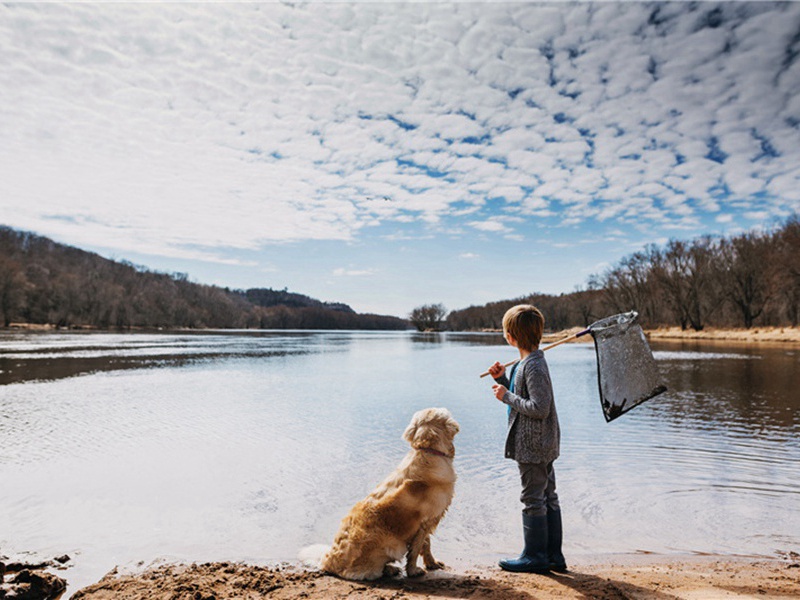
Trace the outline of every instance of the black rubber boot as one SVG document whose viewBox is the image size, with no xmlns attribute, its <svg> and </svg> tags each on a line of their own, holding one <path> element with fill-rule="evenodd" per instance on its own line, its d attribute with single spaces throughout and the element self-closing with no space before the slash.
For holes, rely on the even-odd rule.
<svg viewBox="0 0 800 600">
<path fill-rule="evenodd" d="M 548 519 L 546 515 L 538 516 L 533 516 L 523 513 L 524 549 L 521 555 L 515 559 L 505 559 L 500 561 L 499 565 L 503 570 L 515 572 L 540 573 L 549 573 L 548 546 Z"/>
<path fill-rule="evenodd" d="M 563 536 L 562 527 L 561 510 L 548 511 L 547 516 L 548 538 L 548 552 L 549 566 L 550 570 L 558 572 L 564 572 L 568 571 L 566 562 L 561 549 Z"/>
</svg>

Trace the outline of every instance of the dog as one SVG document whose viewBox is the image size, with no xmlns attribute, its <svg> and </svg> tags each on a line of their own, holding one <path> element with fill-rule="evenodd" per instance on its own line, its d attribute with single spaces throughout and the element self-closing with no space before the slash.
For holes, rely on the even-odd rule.
<svg viewBox="0 0 800 600">
<path fill-rule="evenodd" d="M 427 570 L 442 569 L 445 565 L 434 558 L 431 552 L 430 537 L 445 514 L 453 498 L 456 475 L 453 464 L 455 450 L 453 441 L 460 427 L 446 408 L 428 408 L 415 413 L 402 438 L 410 443 L 411 449 L 399 465 L 371 494 L 354 506 L 342 521 L 331 548 L 322 556 L 321 567 L 323 571 L 351 580 L 374 580 L 384 576 L 398 576 L 402 571 L 391 563 L 405 559 L 407 577 L 419 577 L 427 572 L 416 564 L 421 553 Z"/>
</svg>

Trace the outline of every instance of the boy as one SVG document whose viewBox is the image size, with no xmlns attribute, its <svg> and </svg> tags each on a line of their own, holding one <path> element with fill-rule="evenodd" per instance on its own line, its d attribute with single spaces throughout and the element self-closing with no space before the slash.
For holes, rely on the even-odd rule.
<svg viewBox="0 0 800 600">
<path fill-rule="evenodd" d="M 505 456 L 518 462 L 522 485 L 524 548 L 519 558 L 501 560 L 498 565 L 506 571 L 544 573 L 551 571 L 566 572 L 567 566 L 561 550 L 562 536 L 561 512 L 558 500 L 553 463 L 559 455 L 560 431 L 548 367 L 543 354 L 539 347 L 544 327 L 544 317 L 538 309 L 531 305 L 517 305 L 508 310 L 503 317 L 503 329 L 506 342 L 519 349 L 520 361 L 513 366 L 508 378 L 505 374 L 505 367 L 497 361 L 488 370 L 497 383 L 493 387 L 495 397 L 508 406 L 508 430 L 505 447 Z"/>
</svg>

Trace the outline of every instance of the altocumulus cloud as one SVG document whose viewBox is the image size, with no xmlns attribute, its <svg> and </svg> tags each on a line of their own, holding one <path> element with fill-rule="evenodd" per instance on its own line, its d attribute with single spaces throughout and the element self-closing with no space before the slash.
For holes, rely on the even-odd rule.
<svg viewBox="0 0 800 600">
<path fill-rule="evenodd" d="M 375 271 L 371 269 L 360 270 L 356 269 L 336 268 L 333 272 L 333 276 L 342 276 L 357 277 L 370 276 L 375 274 Z"/>
<path fill-rule="evenodd" d="M 568 225 L 594 220 L 643 226 L 694 227 L 704 216 L 724 222 L 731 210 L 751 218 L 787 214 L 800 206 L 800 66 L 800 3 L 673 3 L 521 4 L 309 4 L 294 6 L 275 4 L 5 4 L 0 7 L 0 207 L 5 223 L 97 246 L 224 262 L 229 249 L 256 249 L 270 243 L 299 240 L 352 240 L 370 226 L 418 223 L 431 230 L 501 230 L 494 217 L 525 220 L 550 217 Z"/>
</svg>

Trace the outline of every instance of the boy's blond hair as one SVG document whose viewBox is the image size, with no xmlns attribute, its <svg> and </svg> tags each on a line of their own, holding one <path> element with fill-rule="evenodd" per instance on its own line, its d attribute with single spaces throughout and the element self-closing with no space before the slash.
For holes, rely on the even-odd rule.
<svg viewBox="0 0 800 600">
<path fill-rule="evenodd" d="M 516 342 L 518 348 L 529 351 L 537 349 L 542 337 L 544 328 L 544 317 L 539 309 L 532 305 L 526 304 L 521 304 L 508 309 L 504 315 L 502 323 L 504 332 L 510 335 Z"/>
</svg>

